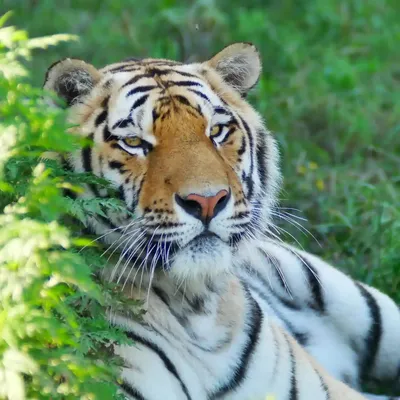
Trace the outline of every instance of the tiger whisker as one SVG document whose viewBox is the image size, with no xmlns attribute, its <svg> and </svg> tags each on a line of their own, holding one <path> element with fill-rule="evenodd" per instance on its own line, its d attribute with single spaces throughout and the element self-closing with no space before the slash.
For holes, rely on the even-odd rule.
<svg viewBox="0 0 400 400">
<path fill-rule="evenodd" d="M 158 260 L 161 255 L 162 251 L 163 238 L 164 232 L 161 236 L 160 240 L 157 242 L 157 246 L 156 251 L 153 257 L 150 268 L 150 275 L 149 282 L 146 299 L 146 303 L 148 306 L 148 303 L 150 295 L 151 286 L 153 281 L 155 269 L 157 265 Z M 159 253 L 160 250 L 160 255 Z"/>
<path fill-rule="evenodd" d="M 304 258 L 297 252 L 295 252 L 296 256 L 299 258 L 312 274 L 315 278 L 321 287 L 321 288 L 325 290 L 324 286 L 322 282 L 319 277 Z"/>
<path fill-rule="evenodd" d="M 290 288 L 287 281 L 284 273 L 280 265 L 275 262 L 274 261 L 273 257 L 271 257 L 266 253 L 264 253 L 267 257 L 270 262 L 278 273 L 284 285 L 286 291 L 292 300 L 293 300 L 293 296 Z"/>
<path fill-rule="evenodd" d="M 286 291 L 293 300 L 293 296 L 290 288 L 287 281 L 284 273 L 280 266 L 274 262 L 273 258 L 266 254 L 270 262 L 270 263 L 275 269 L 278 273 L 282 281 Z M 265 236 L 269 241 L 270 239 L 261 231 L 258 233 L 262 235 L 260 236 Z M 282 239 L 280 237 L 278 241 L 278 242 L 283 243 Z M 254 235 L 250 234 L 249 236 L 253 238 L 254 238 Z"/>
<path fill-rule="evenodd" d="M 111 276 L 113 280 L 121 263 L 124 259 L 126 255 L 141 238 L 145 235 L 145 231 L 143 231 L 138 237 L 134 237 L 131 235 L 125 240 L 124 241 L 125 244 L 123 249 L 119 256 L 118 262 L 115 264 L 112 275 Z M 124 268 L 123 266 L 123 270 L 122 273 L 124 272 Z M 110 255 L 109 259 L 112 256 Z M 128 259 L 129 261 L 129 257 L 128 255 Z M 123 265 L 125 266 L 126 264 Z"/>
<path fill-rule="evenodd" d="M 108 262 L 112 256 L 122 245 L 124 243 L 128 240 L 132 238 L 133 235 L 141 230 L 141 228 L 137 228 L 129 232 L 127 237 L 124 237 L 122 236 L 115 240 L 100 256 L 101 257 L 105 256 L 106 255 L 108 251 L 110 251 L 117 242 L 120 241 L 120 242 L 112 252 L 108 258 L 107 261 Z M 121 241 L 119 240 L 124 239 Z M 124 246 L 124 248 L 123 251 L 125 248 Z"/>
<path fill-rule="evenodd" d="M 95 239 L 94 239 L 91 241 L 86 245 L 81 248 L 78 253 L 80 253 L 81 252 L 92 244 L 103 238 L 108 235 L 116 231 L 121 229 L 121 227 L 115 227 L 117 228 L 110 229 L 106 231 L 107 232 L 103 234 Z"/>
<path fill-rule="evenodd" d="M 302 250 L 304 250 L 304 249 L 300 242 L 289 232 L 283 228 L 281 227 L 279 227 L 275 225 L 275 228 L 280 231 L 291 237 Z M 282 240 L 281 241 L 282 243 Z"/>
<path fill-rule="evenodd" d="M 296 228 L 300 230 L 303 234 L 311 236 L 317 243 L 320 247 L 322 247 L 321 245 L 315 236 L 306 228 L 293 218 L 297 218 L 303 221 L 308 221 L 302 217 L 298 217 L 292 214 L 284 212 L 276 211 L 278 212 L 272 211 L 271 214 L 289 223 Z"/>
<path fill-rule="evenodd" d="M 151 237 L 148 242 L 147 246 L 146 247 L 146 253 L 145 257 L 143 261 L 139 267 L 139 269 L 141 268 L 142 270 L 140 282 L 139 287 L 139 294 L 140 296 L 141 286 L 142 286 L 144 270 L 147 269 L 147 261 L 153 250 L 156 245 L 158 245 L 158 243 L 153 244 L 151 248 L 150 247 L 151 244 L 156 233 L 160 228 L 160 226 L 158 226 L 154 231 Z"/>
<path fill-rule="evenodd" d="M 278 207 L 277 210 L 278 212 L 289 216 L 296 219 L 306 222 L 308 222 L 308 219 L 286 211 L 285 210 L 284 208 Z"/>
<path fill-rule="evenodd" d="M 144 239 L 137 248 L 139 249 L 143 246 L 142 250 L 140 252 L 137 256 L 134 262 L 131 266 L 130 270 L 126 278 L 122 287 L 123 290 L 129 280 L 131 274 L 134 269 L 135 271 L 135 267 L 137 263 L 140 259 L 141 254 L 142 254 L 146 247 L 146 240 Z M 139 268 L 137 268 L 132 280 L 131 285 L 132 283 L 131 290 L 131 295 L 133 295 L 133 288 L 136 277 L 139 271 Z M 132 253 L 131 258 L 132 258 L 135 253 Z"/>
<path fill-rule="evenodd" d="M 141 232 L 143 233 L 131 243 L 125 253 L 125 254 L 121 255 L 117 265 L 117 269 L 122 260 L 124 259 L 124 255 L 130 252 L 129 256 L 128 257 L 122 267 L 122 270 L 119 277 L 117 281 L 118 284 L 123 275 L 124 276 L 125 272 L 131 261 L 135 256 L 137 252 L 140 248 L 146 244 L 146 238 L 142 236 L 146 235 L 145 234 L 145 232 Z M 132 250 L 136 244 L 136 248 L 132 251 Z"/>
<path fill-rule="evenodd" d="M 138 236 L 134 237 L 133 236 L 133 234 L 128 237 L 123 243 L 125 242 L 125 246 L 124 247 L 117 263 L 115 267 L 115 269 L 117 269 L 122 261 L 125 257 L 131 250 L 138 241 L 142 239 L 146 232 L 144 229 Z M 130 244 L 129 241 L 133 238 L 133 240 Z M 131 253 L 134 255 L 134 252 Z M 112 256 L 110 255 L 109 259 Z M 128 259 L 129 261 L 129 256 Z"/>
</svg>

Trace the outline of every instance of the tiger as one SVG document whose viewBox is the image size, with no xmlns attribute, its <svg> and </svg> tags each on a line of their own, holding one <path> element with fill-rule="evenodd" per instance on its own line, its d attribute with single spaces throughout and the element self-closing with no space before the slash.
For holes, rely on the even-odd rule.
<svg viewBox="0 0 400 400">
<path fill-rule="evenodd" d="M 111 64 L 99 69 L 80 59 L 65 58 L 49 66 L 43 89 L 56 93 L 67 109 L 72 134 L 89 139 L 93 144 L 74 151 L 64 159 L 66 167 L 74 171 L 92 173 L 111 182 L 114 192 L 88 184 L 81 196 L 85 198 L 117 196 L 127 209 L 88 217 L 92 231 L 104 244 L 118 253 L 118 261 L 105 261 L 103 278 L 115 282 L 128 297 L 142 301 L 145 313 L 139 320 L 121 312 L 108 312 L 110 323 L 123 330 L 135 345 L 116 345 L 114 350 L 124 361 L 118 388 L 127 398 L 139 400 L 212 400 L 216 399 L 265 400 L 323 400 L 390 399 L 385 395 L 362 393 L 361 384 L 366 380 L 398 382 L 400 373 L 400 312 L 394 301 L 374 288 L 352 279 L 318 257 L 283 242 L 274 235 L 274 211 L 277 207 L 282 180 L 277 142 L 246 96 L 259 80 L 262 70 L 260 53 L 252 43 L 233 43 L 206 61 L 189 63 L 157 58 L 134 58 Z"/>
</svg>

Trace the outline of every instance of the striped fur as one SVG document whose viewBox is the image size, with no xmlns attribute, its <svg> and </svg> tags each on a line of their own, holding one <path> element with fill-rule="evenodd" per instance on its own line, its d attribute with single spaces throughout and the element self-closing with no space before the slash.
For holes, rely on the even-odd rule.
<svg viewBox="0 0 400 400">
<path fill-rule="evenodd" d="M 206 63 L 186 64 L 160 59 L 131 60 L 111 65 L 99 70 L 82 61 L 67 59 L 54 64 L 46 75 L 45 88 L 56 91 L 69 107 L 71 121 L 77 126 L 71 132 L 90 138 L 94 144 L 72 155 L 65 163 L 78 172 L 92 172 L 111 181 L 120 197 L 126 204 L 127 212 L 90 219 L 91 227 L 113 251 L 120 254 L 119 261 L 105 267 L 105 277 L 117 281 L 128 296 L 145 301 L 146 313 L 140 322 L 123 315 L 110 314 L 110 320 L 125 330 L 137 346 L 115 348 L 126 361 L 122 374 L 121 390 L 129 399 L 172 399 L 265 399 L 268 394 L 279 400 L 340 400 L 365 398 L 357 392 L 363 380 L 398 380 L 400 347 L 396 345 L 400 324 L 399 310 L 389 298 L 374 289 L 353 281 L 319 259 L 271 239 L 272 216 L 280 181 L 276 143 L 260 117 L 244 99 L 247 92 L 257 82 L 261 68 L 260 58 L 252 45 L 242 43 L 229 46 Z M 223 202 L 217 201 L 211 218 L 200 217 L 199 204 L 190 199 L 193 195 L 213 198 L 219 193 L 224 193 Z M 88 186 L 83 196 L 108 197 L 107 191 Z"/>
</svg>

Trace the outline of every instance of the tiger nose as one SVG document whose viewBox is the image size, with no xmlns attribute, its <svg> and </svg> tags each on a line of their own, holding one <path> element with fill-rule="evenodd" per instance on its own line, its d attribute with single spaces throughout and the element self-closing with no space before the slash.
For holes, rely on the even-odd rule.
<svg viewBox="0 0 400 400">
<path fill-rule="evenodd" d="M 213 218 L 221 211 L 225 208 L 230 198 L 230 191 L 224 190 L 220 190 L 216 195 L 212 196 L 204 196 L 197 194 L 190 194 L 184 198 L 176 194 L 175 197 L 177 204 L 185 210 L 189 214 L 200 220 L 205 223 L 209 222 Z"/>
</svg>

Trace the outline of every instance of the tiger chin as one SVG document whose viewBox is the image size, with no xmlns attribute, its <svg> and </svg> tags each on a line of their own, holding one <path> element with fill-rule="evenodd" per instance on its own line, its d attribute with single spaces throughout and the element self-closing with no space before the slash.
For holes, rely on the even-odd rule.
<svg viewBox="0 0 400 400">
<path fill-rule="evenodd" d="M 261 117 L 244 98 L 256 84 L 261 73 L 261 61 L 257 49 L 249 43 L 237 43 L 229 46 L 205 62 L 188 64 L 162 59 L 130 59 L 98 69 L 84 61 L 67 58 L 52 65 L 46 75 L 44 88 L 57 93 L 67 106 L 70 120 L 75 126 L 71 133 L 90 138 L 94 144 L 70 155 L 65 161 L 68 167 L 80 172 L 91 172 L 110 181 L 126 207 L 126 212 L 91 219 L 92 231 L 121 255 L 117 263 L 105 266 L 108 276 L 130 289 L 130 296 L 146 298 L 146 314 L 141 322 L 119 315 L 111 315 L 111 321 L 123 328 L 136 346 L 119 346 L 114 350 L 126 360 L 121 379 L 121 391 L 130 399 L 148 400 L 165 399 L 265 399 L 269 394 L 278 400 L 338 400 L 366 398 L 358 392 L 364 379 L 395 380 L 399 373 L 400 346 L 393 346 L 400 332 L 400 312 L 391 299 L 374 289 L 352 280 L 320 259 L 274 240 L 271 234 L 272 215 L 281 181 L 277 146 Z M 88 185 L 83 197 L 108 197 L 108 191 Z M 371 399 L 387 399 L 366 394 Z"/>
</svg>

